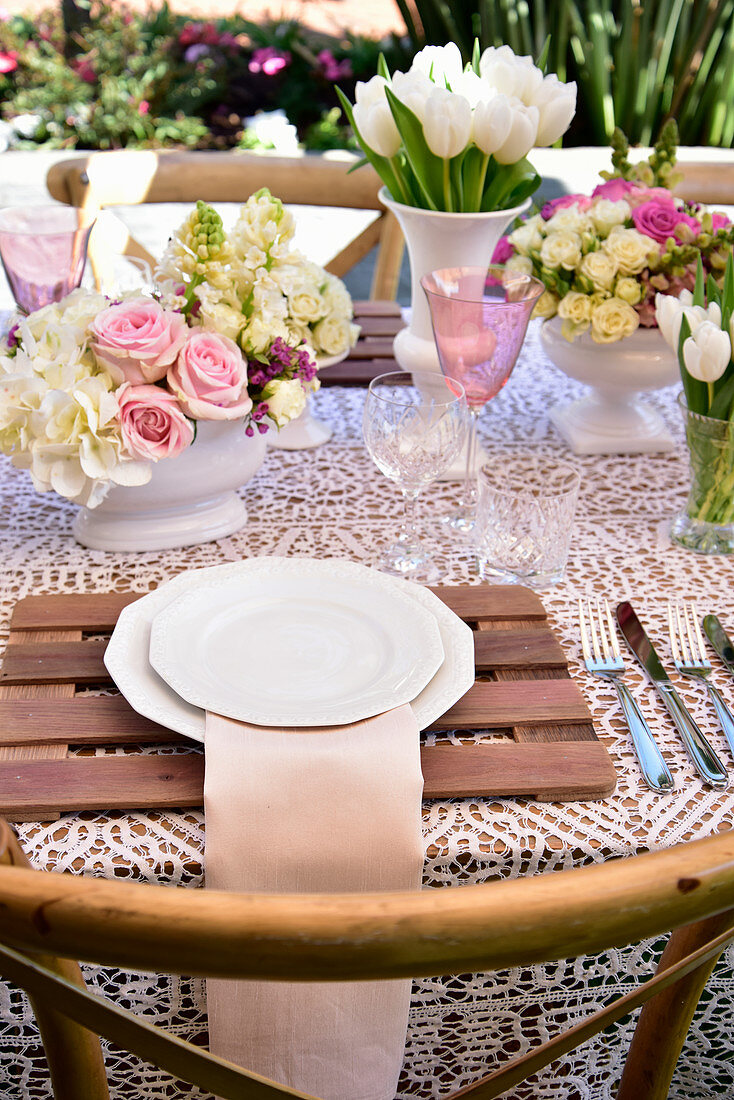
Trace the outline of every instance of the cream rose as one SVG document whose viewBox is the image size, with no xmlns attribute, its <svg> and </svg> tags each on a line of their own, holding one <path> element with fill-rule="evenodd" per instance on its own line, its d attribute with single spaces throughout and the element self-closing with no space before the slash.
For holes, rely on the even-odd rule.
<svg viewBox="0 0 734 1100">
<path fill-rule="evenodd" d="M 592 310 L 591 321 L 591 331 L 592 339 L 598 343 L 612 343 L 632 334 L 637 328 L 639 324 L 639 317 L 637 313 L 628 303 L 617 297 L 611 297 L 602 302 Z"/>
<path fill-rule="evenodd" d="M 305 408 L 306 400 L 306 393 L 304 387 L 298 379 L 275 379 L 267 384 L 263 391 L 263 399 L 267 404 L 267 416 L 280 428 L 301 414 Z"/>
<path fill-rule="evenodd" d="M 535 304 L 532 315 L 534 318 L 548 319 L 556 315 L 559 301 L 558 296 L 546 288 Z"/>
<path fill-rule="evenodd" d="M 558 314 L 562 319 L 562 335 L 571 342 L 576 336 L 580 335 L 588 329 L 592 312 L 592 301 L 589 296 L 575 291 L 569 291 L 560 301 L 558 307 Z"/>
<path fill-rule="evenodd" d="M 581 259 L 581 238 L 576 232 L 569 230 L 563 230 L 551 234 L 543 240 L 540 251 L 541 263 L 548 268 L 555 268 L 562 267 L 567 270 L 574 270 Z"/>
<path fill-rule="evenodd" d="M 309 281 L 295 286 L 288 292 L 289 314 L 296 323 L 305 324 L 317 323 L 327 312 L 325 301 L 317 286 Z"/>
<path fill-rule="evenodd" d="M 534 270 L 532 261 L 528 256 L 520 255 L 514 255 L 504 265 L 506 270 L 525 275 L 532 275 Z"/>
<path fill-rule="evenodd" d="M 589 217 L 595 229 L 599 235 L 606 237 L 614 227 L 623 225 L 631 217 L 631 208 L 625 200 L 613 201 L 604 198 L 596 200 L 588 211 Z"/>
<path fill-rule="evenodd" d="M 347 350 L 355 343 L 359 332 L 358 326 L 351 324 L 348 319 L 336 316 L 328 316 L 314 326 L 312 331 L 315 350 L 326 355 L 335 355 Z"/>
<path fill-rule="evenodd" d="M 615 227 L 601 246 L 616 261 L 619 271 L 622 275 L 635 275 L 641 273 L 649 264 L 650 258 L 659 254 L 659 245 L 655 241 L 634 229 Z"/>
<path fill-rule="evenodd" d="M 623 276 L 618 279 L 614 288 L 614 295 L 633 306 L 639 303 L 643 296 L 643 289 L 640 283 L 635 279 L 629 276 Z"/>
<path fill-rule="evenodd" d="M 546 229 L 547 233 L 570 230 L 580 234 L 591 231 L 592 223 L 588 215 L 580 209 L 576 203 L 569 206 L 558 209 L 546 223 Z"/>
<path fill-rule="evenodd" d="M 578 268 L 578 273 L 588 279 L 595 290 L 611 290 L 618 269 L 618 265 L 615 259 L 601 249 L 587 254 L 582 259 Z"/>
<path fill-rule="evenodd" d="M 508 239 L 518 253 L 525 256 L 531 251 L 537 251 L 543 243 L 543 235 L 540 228 L 543 223 L 540 215 L 535 215 L 527 220 L 510 234 Z"/>
</svg>

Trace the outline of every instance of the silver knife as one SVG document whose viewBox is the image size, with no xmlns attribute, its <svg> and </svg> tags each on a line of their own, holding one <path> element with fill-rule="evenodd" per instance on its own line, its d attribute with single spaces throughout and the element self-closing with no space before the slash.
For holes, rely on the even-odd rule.
<svg viewBox="0 0 734 1100">
<path fill-rule="evenodd" d="M 734 675 L 734 648 L 722 625 L 717 616 L 708 614 L 703 620 L 703 627 L 713 647 L 732 675 Z"/>
<path fill-rule="evenodd" d="M 687 751 L 700 777 L 712 787 L 723 789 L 728 786 L 728 774 L 715 752 L 687 710 L 666 673 L 646 633 L 629 602 L 624 601 L 617 606 L 616 613 L 619 626 L 629 646 L 655 687 L 681 736 Z"/>
</svg>

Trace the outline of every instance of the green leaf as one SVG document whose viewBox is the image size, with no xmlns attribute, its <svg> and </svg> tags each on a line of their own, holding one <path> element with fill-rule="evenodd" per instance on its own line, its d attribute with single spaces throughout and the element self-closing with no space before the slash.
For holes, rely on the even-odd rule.
<svg viewBox="0 0 734 1100">
<path fill-rule="evenodd" d="M 401 202 L 406 201 L 407 197 L 403 186 L 396 173 L 392 163 L 389 159 L 379 155 L 372 150 L 363 139 L 354 121 L 352 105 L 339 87 L 334 86 L 343 109 L 354 132 L 356 138 L 363 151 L 365 158 L 375 169 L 396 201 Z"/>
<path fill-rule="evenodd" d="M 551 37 L 549 34 L 545 40 L 541 53 L 536 63 L 537 67 L 547 76 L 547 65 L 551 42 Z"/>
<path fill-rule="evenodd" d="M 708 389 L 705 383 L 691 376 L 685 366 L 683 354 L 684 341 L 692 335 L 688 318 L 684 315 L 682 319 L 678 348 L 678 357 L 687 406 L 690 411 L 704 415 L 708 415 Z"/>
<path fill-rule="evenodd" d="M 697 260 L 697 268 L 693 300 L 693 304 L 699 306 L 705 306 L 704 274 L 701 256 L 699 254 Z"/>
<path fill-rule="evenodd" d="M 479 39 L 475 37 L 473 47 L 471 65 L 472 70 L 478 75 L 480 74 L 479 64 L 481 55 L 481 47 Z"/>
<path fill-rule="evenodd" d="M 377 65 L 377 74 L 381 76 L 386 80 L 390 81 L 391 75 L 384 54 L 380 52 Z"/>
<path fill-rule="evenodd" d="M 443 198 L 443 159 L 435 155 L 429 148 L 425 140 L 422 124 L 413 112 L 402 103 L 388 86 L 386 93 L 391 110 L 402 139 L 407 159 L 424 196 L 425 204 L 430 208 L 436 210 L 444 209 Z"/>
<path fill-rule="evenodd" d="M 727 370 L 728 377 L 725 375 L 722 379 L 718 380 L 716 396 L 711 404 L 708 415 L 713 418 L 718 419 L 730 419 L 734 402 L 734 371 L 731 366 Z"/>
<path fill-rule="evenodd" d="M 721 301 L 719 288 L 712 274 L 709 272 L 706 282 L 706 287 L 707 303 L 710 305 L 713 301 L 720 305 Z"/>
<path fill-rule="evenodd" d="M 523 158 L 514 165 L 499 165 L 492 159 L 488 176 L 489 183 L 485 188 L 482 204 L 483 211 L 511 208 L 523 201 L 536 191 L 541 182 L 541 178 L 527 159 Z"/>
</svg>

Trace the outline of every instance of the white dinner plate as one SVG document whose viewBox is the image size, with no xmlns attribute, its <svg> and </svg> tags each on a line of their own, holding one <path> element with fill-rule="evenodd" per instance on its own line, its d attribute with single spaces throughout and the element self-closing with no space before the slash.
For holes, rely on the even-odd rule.
<svg viewBox="0 0 734 1100">
<path fill-rule="evenodd" d="M 149 661 L 150 632 L 153 619 L 180 594 L 209 584 L 213 578 L 241 575 L 262 558 L 215 566 L 183 573 L 126 607 L 119 618 L 104 658 L 106 666 L 121 693 L 137 712 L 163 726 L 199 742 L 204 742 L 205 714 L 203 710 L 182 700 L 155 671 Z M 474 651 L 472 630 L 432 592 L 409 581 L 386 577 L 387 581 L 432 613 L 437 622 L 445 654 L 443 663 L 427 686 L 410 702 L 420 730 L 428 728 L 470 689 L 474 681 Z"/>
<path fill-rule="evenodd" d="M 157 615 L 152 625 L 149 656 L 151 665 L 176 693 L 191 704 L 225 716 L 265 726 L 308 726 L 341 725 L 363 720 L 409 701 L 425 687 L 442 663 L 444 655 L 437 623 L 432 614 L 392 586 L 383 574 L 351 562 L 292 558 L 263 558 L 238 577 L 219 578 L 206 587 L 183 593 Z"/>
</svg>

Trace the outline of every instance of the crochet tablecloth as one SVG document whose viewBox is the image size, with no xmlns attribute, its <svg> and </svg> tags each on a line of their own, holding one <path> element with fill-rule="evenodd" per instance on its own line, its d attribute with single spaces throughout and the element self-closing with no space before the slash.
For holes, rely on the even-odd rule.
<svg viewBox="0 0 734 1100">
<path fill-rule="evenodd" d="M 697 778 L 654 692 L 630 663 L 627 677 L 675 773 L 679 788 L 671 796 L 657 796 L 642 784 L 611 684 L 590 677 L 582 666 L 576 607 L 578 595 L 603 594 L 613 602 L 630 597 L 666 659 L 666 598 L 696 598 L 701 612 L 715 611 L 734 630 L 734 559 L 693 555 L 670 544 L 669 520 L 684 504 L 688 482 L 687 456 L 673 387 L 644 398 L 661 412 L 677 440 L 674 452 L 655 455 L 571 456 L 583 476 L 566 580 L 541 594 L 574 676 L 590 704 L 596 727 L 618 768 L 618 789 L 609 799 L 563 805 L 504 799 L 441 800 L 424 803 L 425 883 L 429 886 L 459 885 L 576 866 L 677 843 L 733 827 L 734 793 L 709 791 Z M 241 490 L 250 515 L 245 529 L 216 543 L 157 553 L 117 554 L 86 550 L 70 534 L 75 508 L 56 496 L 34 494 L 27 476 L 0 458 L 0 627 L 5 641 L 13 603 L 27 594 L 148 590 L 182 570 L 262 554 L 329 556 L 371 563 L 381 544 L 397 531 L 402 507 L 399 491 L 373 466 L 361 439 L 363 389 L 323 388 L 314 401 L 316 414 L 334 428 L 331 442 L 310 451 L 269 450 L 261 471 Z M 661 944 L 645 944 L 591 958 L 482 976 L 466 975 L 415 981 L 400 1097 L 436 1097 L 483 1074 L 503 1045 L 517 1051 L 574 1022 L 648 975 Z M 203 814 L 196 812 L 65 814 L 58 822 L 18 826 L 22 841 L 36 867 L 197 887 L 202 883 Z M 478 428 L 489 459 L 515 449 L 570 456 L 549 420 L 549 409 L 585 392 L 545 360 L 533 322 L 511 382 L 484 410 Z M 674 1078 L 670 1098 L 693 1100 L 734 1095 L 734 949 L 730 949 L 710 980 Z M 89 967 L 90 984 L 182 1037 L 206 1037 L 205 983 Z M 5 1100 L 51 1097 L 32 1015 L 23 995 L 0 984 L 0 1096 Z M 611 1100 L 628 1032 L 623 1026 L 614 1038 L 597 1039 L 512 1097 L 539 1100 Z M 431 520 L 456 504 L 457 483 L 438 483 L 425 493 L 421 513 L 453 583 L 479 583 L 471 550 L 437 533 Z M 142 1100 L 183 1095 L 165 1075 L 116 1050 L 109 1051 L 114 1097 Z M 734 772 L 734 762 L 700 685 L 687 682 L 682 687 L 700 725 Z M 714 680 L 733 705 L 734 684 L 719 667 Z"/>
</svg>

